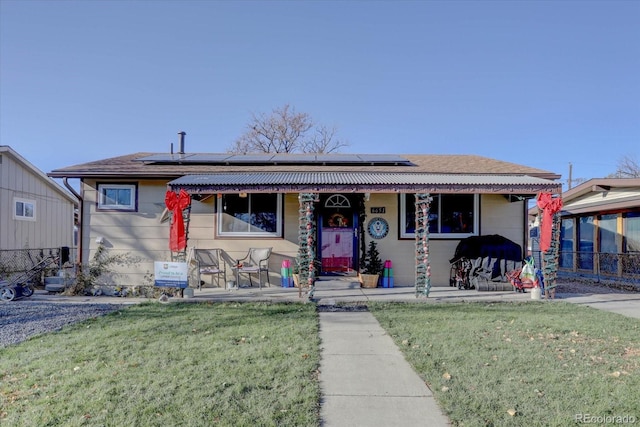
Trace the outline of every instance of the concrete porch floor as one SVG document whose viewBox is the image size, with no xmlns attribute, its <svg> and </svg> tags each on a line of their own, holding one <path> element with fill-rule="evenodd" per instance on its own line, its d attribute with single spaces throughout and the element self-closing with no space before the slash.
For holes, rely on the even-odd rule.
<svg viewBox="0 0 640 427">
<path fill-rule="evenodd" d="M 456 288 L 447 286 L 432 286 L 428 297 L 416 296 L 414 287 L 372 288 L 361 288 L 359 283 L 355 277 L 321 277 L 316 283 L 313 301 L 319 304 L 352 303 L 364 303 L 374 301 L 401 302 L 450 302 L 473 301 L 522 301 L 531 299 L 531 294 L 512 291 L 490 291 L 460 290 Z M 264 286 L 260 290 L 256 283 L 252 288 L 246 284 L 240 288 L 232 290 L 210 285 L 199 290 L 194 288 L 194 296 L 187 299 L 200 300 L 229 301 L 307 301 L 306 288 L 301 291 L 297 288 L 283 288 L 278 285 Z"/>
</svg>

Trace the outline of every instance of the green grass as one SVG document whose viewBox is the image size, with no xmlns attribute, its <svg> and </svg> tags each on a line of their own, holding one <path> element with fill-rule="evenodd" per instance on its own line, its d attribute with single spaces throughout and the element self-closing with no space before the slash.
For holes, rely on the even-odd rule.
<svg viewBox="0 0 640 427">
<path fill-rule="evenodd" d="M 316 377 L 319 360 L 318 319 L 312 304 L 222 304 L 166 304 L 150 303 L 129 308 L 48 334 L 0 350 L 0 425 L 33 426 L 200 426 L 211 425 L 310 426 L 319 425 L 319 385 Z"/>
<path fill-rule="evenodd" d="M 404 304 L 372 304 L 369 308 L 405 354 L 406 358 L 432 389 L 437 400 L 455 426 L 559 426 L 576 425 L 576 415 L 635 417 L 636 422 L 640 422 L 640 321 L 615 314 L 561 302 L 522 303 Z"/>
<path fill-rule="evenodd" d="M 0 425 L 20 426 L 242 426 L 319 426 L 320 389 L 317 379 L 319 360 L 318 317 L 313 304 L 221 303 L 210 304 L 182 303 L 166 304 L 151 303 L 135 306 L 0 350 Z M 561 302 L 515 303 L 409 304 L 371 304 L 369 308 L 430 386 L 442 408 L 456 426 L 575 426 L 578 413 L 596 416 L 633 416 L 640 423 L 640 320 Z"/>
</svg>

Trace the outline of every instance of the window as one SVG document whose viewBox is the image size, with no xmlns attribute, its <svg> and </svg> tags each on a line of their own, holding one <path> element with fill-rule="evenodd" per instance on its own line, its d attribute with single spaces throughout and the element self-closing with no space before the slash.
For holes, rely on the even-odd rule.
<svg viewBox="0 0 640 427">
<path fill-rule="evenodd" d="M 325 207 L 330 208 L 347 208 L 351 207 L 350 203 L 348 199 L 348 198 L 343 195 L 339 194 L 338 194 L 330 196 L 325 203 Z"/>
<path fill-rule="evenodd" d="M 602 272 L 611 273 L 617 273 L 618 267 L 618 259 L 617 255 L 618 249 L 616 239 L 618 214 L 608 214 L 600 216 L 598 229 L 599 237 L 600 252 L 599 256 L 600 268 Z"/>
<path fill-rule="evenodd" d="M 35 209 L 37 201 L 33 200 L 14 198 L 14 219 L 20 220 L 35 221 L 36 219 L 36 214 Z"/>
<path fill-rule="evenodd" d="M 594 216 L 586 216 L 584 217 L 580 217 L 578 221 L 578 269 L 593 270 L 594 235 Z"/>
<path fill-rule="evenodd" d="M 281 235 L 282 227 L 281 194 L 257 194 L 225 194 L 218 198 L 218 235 L 225 236 L 241 236 L 274 237 Z"/>
<path fill-rule="evenodd" d="M 569 269 L 573 269 L 573 262 L 574 246 L 573 248 L 574 219 L 570 218 L 561 220 L 560 237 L 560 252 L 559 259 L 560 267 Z"/>
<path fill-rule="evenodd" d="M 135 184 L 98 184 L 98 209 L 107 210 L 137 211 L 137 189 Z"/>
<path fill-rule="evenodd" d="M 477 234 L 478 224 L 478 195 L 468 194 L 435 194 L 430 206 L 429 219 L 429 231 L 432 237 L 459 238 Z M 402 194 L 400 198 L 401 220 L 401 238 L 415 238 L 415 196 L 411 194 Z"/>
<path fill-rule="evenodd" d="M 631 275 L 640 275 L 640 212 L 630 212 L 623 215 L 624 243 L 624 249 L 625 255 L 622 259 L 623 263 L 622 268 L 624 274 Z"/>
<path fill-rule="evenodd" d="M 640 252 L 640 213 L 636 212 L 630 212 L 625 215 L 624 220 L 624 239 L 625 245 L 624 251 L 628 253 L 631 252 Z"/>
</svg>

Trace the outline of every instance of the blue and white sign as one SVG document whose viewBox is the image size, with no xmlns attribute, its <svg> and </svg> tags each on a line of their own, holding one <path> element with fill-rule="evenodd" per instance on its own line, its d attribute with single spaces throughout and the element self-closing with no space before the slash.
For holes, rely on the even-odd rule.
<svg viewBox="0 0 640 427">
<path fill-rule="evenodd" d="M 186 288 L 188 287 L 188 270 L 187 263 L 183 262 L 170 262 L 154 261 L 155 278 L 154 282 L 155 286 L 167 287 Z"/>
<path fill-rule="evenodd" d="M 370 220 L 368 227 L 368 232 L 371 237 L 375 239 L 381 239 L 385 237 L 388 233 L 389 229 L 389 225 L 385 218 L 377 217 Z"/>
</svg>

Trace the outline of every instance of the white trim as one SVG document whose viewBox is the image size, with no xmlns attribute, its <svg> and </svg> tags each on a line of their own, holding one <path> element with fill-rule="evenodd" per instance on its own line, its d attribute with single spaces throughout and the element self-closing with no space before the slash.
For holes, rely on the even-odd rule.
<svg viewBox="0 0 640 427">
<path fill-rule="evenodd" d="M 222 230 L 223 223 L 225 223 L 222 216 L 226 214 L 224 212 L 223 201 L 224 196 L 217 199 L 217 211 L 216 215 L 217 219 L 217 234 L 222 237 L 278 237 L 282 236 L 283 224 L 282 201 L 282 194 L 280 193 L 271 194 L 276 196 L 276 232 L 252 231 L 226 231 Z M 248 193 L 249 203 L 251 203 L 252 193 Z M 251 227 L 248 223 L 242 222 L 243 224 L 247 224 L 247 228 Z"/>
<path fill-rule="evenodd" d="M 350 208 L 351 206 L 348 198 L 341 194 L 334 194 L 329 197 L 325 202 L 325 208 Z"/>
<path fill-rule="evenodd" d="M 18 197 L 14 197 L 12 206 L 13 208 L 13 219 L 17 220 L 28 221 L 36 221 L 36 210 L 37 206 L 36 204 L 36 200 L 20 198 Z M 22 215 L 18 215 L 17 210 L 17 206 L 18 202 L 23 204 Z M 29 216 L 24 214 L 26 210 L 23 208 L 27 205 L 31 205 L 31 215 Z"/>
<path fill-rule="evenodd" d="M 100 183 L 97 188 L 98 192 L 98 209 L 105 210 L 113 210 L 136 211 L 136 184 L 122 184 Z M 103 190 L 107 189 L 126 189 L 130 190 L 130 199 L 128 204 L 119 204 L 115 203 L 113 204 L 105 203 L 105 199 L 103 191 Z"/>
</svg>

